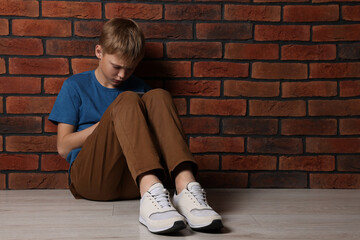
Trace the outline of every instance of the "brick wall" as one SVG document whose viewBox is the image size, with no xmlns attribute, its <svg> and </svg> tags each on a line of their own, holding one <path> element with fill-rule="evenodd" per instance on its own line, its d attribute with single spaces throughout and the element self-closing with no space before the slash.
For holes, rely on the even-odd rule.
<svg viewBox="0 0 360 240">
<path fill-rule="evenodd" d="M 67 188 L 67 163 L 56 154 L 56 127 L 46 120 L 63 81 L 70 75 L 95 68 L 98 62 L 94 57 L 94 47 L 104 20 L 114 17 L 134 18 L 141 26 L 148 40 L 146 58 L 135 72 L 153 86 L 168 89 L 173 95 L 189 139 L 190 148 L 201 165 L 200 177 L 205 186 L 224 187 L 350 188 L 360 188 L 360 0 L 261 0 L 105 1 L 70 1 L 0 0 L 0 189 L 45 188 Z"/>
</svg>

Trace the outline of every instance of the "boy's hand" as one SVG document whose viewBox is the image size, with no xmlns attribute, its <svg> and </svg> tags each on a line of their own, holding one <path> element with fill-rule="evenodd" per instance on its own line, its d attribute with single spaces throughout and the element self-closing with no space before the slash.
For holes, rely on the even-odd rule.
<svg viewBox="0 0 360 240">
<path fill-rule="evenodd" d="M 64 158 L 66 158 L 66 157 L 71 150 L 81 147 L 84 143 L 87 138 L 95 129 L 98 126 L 99 122 L 97 122 L 97 123 L 88 128 L 78 132 L 74 132 L 75 130 L 75 126 L 69 124 L 61 123 L 58 124 L 57 146 L 58 153 Z"/>
</svg>

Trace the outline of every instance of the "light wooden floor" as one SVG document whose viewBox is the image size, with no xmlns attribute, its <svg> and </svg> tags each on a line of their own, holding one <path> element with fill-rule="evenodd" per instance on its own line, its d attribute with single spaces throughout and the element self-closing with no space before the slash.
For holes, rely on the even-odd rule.
<svg viewBox="0 0 360 240">
<path fill-rule="evenodd" d="M 22 190 L 0 191 L 0 240 L 21 239 L 32 239 L 36 240 L 47 239 L 72 239 L 76 240 L 83 239 L 174 239 L 178 238 L 185 239 L 268 239 L 285 240 L 299 239 L 303 240 L 310 239 L 339 240 L 360 239 L 360 190 L 312 190 L 304 189 L 300 190 L 268 189 L 212 189 L 208 189 L 208 200 L 212 205 L 223 217 L 225 227 L 221 233 L 214 234 L 194 232 L 188 228 L 172 236 L 160 236 L 149 233 L 146 228 L 138 223 L 138 215 L 139 201 L 98 202 L 83 200 L 75 200 L 68 190 Z"/>
</svg>

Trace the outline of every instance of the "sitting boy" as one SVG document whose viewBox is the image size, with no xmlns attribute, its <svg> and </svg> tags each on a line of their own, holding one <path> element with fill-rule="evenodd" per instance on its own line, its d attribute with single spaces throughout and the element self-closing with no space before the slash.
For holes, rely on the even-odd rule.
<svg viewBox="0 0 360 240">
<path fill-rule="evenodd" d="M 95 53 L 100 62 L 96 70 L 74 75 L 65 81 L 53 107 L 49 119 L 58 125 L 57 147 L 59 154 L 70 162 L 70 189 L 74 197 L 102 201 L 141 198 L 139 221 L 154 233 L 169 233 L 185 228 L 186 221 L 193 230 L 212 230 L 222 228 L 222 219 L 207 203 L 204 191 L 193 175 L 197 170 L 197 165 L 186 143 L 184 132 L 171 96 L 167 91 L 160 89 L 152 89 L 141 80 L 131 75 L 144 55 L 144 36 L 138 25 L 133 20 L 116 18 L 105 23 Z M 176 190 L 172 202 L 167 191 L 162 184 L 165 174 L 169 174 L 170 178 L 174 181 Z M 139 92 L 144 94 L 140 97 Z"/>
</svg>

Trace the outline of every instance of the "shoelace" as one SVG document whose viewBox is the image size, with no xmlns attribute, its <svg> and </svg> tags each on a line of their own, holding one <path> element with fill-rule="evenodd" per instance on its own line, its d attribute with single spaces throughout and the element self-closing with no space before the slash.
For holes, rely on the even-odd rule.
<svg viewBox="0 0 360 240">
<path fill-rule="evenodd" d="M 206 191 L 205 193 L 204 189 L 194 187 L 190 190 L 189 190 L 190 192 L 196 199 L 201 205 L 203 205 L 207 206 L 206 195 Z"/>
<path fill-rule="evenodd" d="M 160 193 L 160 190 L 159 192 L 151 193 L 152 197 L 154 197 L 154 198 L 162 208 L 167 207 L 171 207 L 169 199 L 169 192 L 168 194 L 167 190 L 163 189 Z"/>
</svg>

